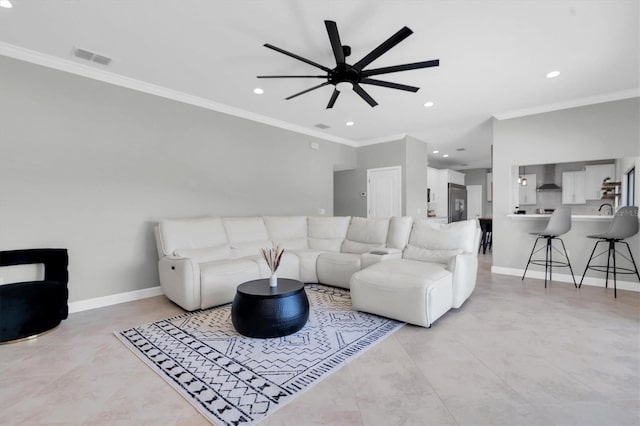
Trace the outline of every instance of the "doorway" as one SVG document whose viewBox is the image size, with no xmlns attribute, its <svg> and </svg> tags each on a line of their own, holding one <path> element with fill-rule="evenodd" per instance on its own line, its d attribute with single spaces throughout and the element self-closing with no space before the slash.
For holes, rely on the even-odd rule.
<svg viewBox="0 0 640 426">
<path fill-rule="evenodd" d="M 402 183 L 401 166 L 388 167 L 371 169 L 367 169 L 367 218 L 385 218 L 402 215 L 402 195 L 401 197 Z"/>
</svg>

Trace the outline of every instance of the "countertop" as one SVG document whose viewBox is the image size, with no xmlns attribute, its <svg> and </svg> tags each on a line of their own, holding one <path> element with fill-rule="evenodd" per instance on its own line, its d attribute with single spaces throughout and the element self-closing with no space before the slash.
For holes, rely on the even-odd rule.
<svg viewBox="0 0 640 426">
<path fill-rule="evenodd" d="M 610 221 L 613 217 L 613 215 L 571 215 L 572 221 Z M 550 218 L 551 214 L 508 214 L 507 217 L 511 219 L 522 220 L 546 219 Z"/>
</svg>

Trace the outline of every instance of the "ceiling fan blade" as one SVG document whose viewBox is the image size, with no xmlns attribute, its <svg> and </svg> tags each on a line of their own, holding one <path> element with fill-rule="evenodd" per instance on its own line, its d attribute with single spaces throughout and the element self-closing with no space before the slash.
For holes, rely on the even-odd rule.
<svg viewBox="0 0 640 426">
<path fill-rule="evenodd" d="M 313 66 L 321 69 L 330 73 L 331 69 L 312 61 L 295 54 L 282 49 L 267 43 L 263 45 L 268 48 L 276 51 Z"/>
<path fill-rule="evenodd" d="M 433 60 L 413 63 L 380 68 L 361 71 L 361 75 L 364 77 L 397 72 L 439 66 L 439 59 Z"/>
<path fill-rule="evenodd" d="M 354 84 L 353 87 L 353 91 L 355 92 L 367 102 L 371 107 L 376 107 L 374 106 L 378 105 L 376 101 L 358 84 Z"/>
<path fill-rule="evenodd" d="M 401 90 L 413 92 L 417 92 L 420 88 L 418 87 L 406 85 L 374 79 L 368 78 L 362 78 L 360 81 L 361 84 L 369 84 L 384 87 Z"/>
<path fill-rule="evenodd" d="M 300 92 L 286 98 L 284 99 L 289 100 L 296 97 L 309 92 L 318 88 L 325 86 L 329 84 L 329 82 L 325 82 L 320 84 Z"/>
<path fill-rule="evenodd" d="M 332 95 L 326 108 L 329 109 L 333 107 L 340 93 L 337 89 L 334 89 L 334 91 Z"/>
<path fill-rule="evenodd" d="M 269 76 L 258 76 L 256 77 L 260 79 L 273 78 L 327 78 L 327 76 L 325 75 L 318 75 L 314 76 L 310 75 L 271 75 Z"/>
<path fill-rule="evenodd" d="M 357 69 L 361 70 L 369 64 L 392 48 L 402 41 L 406 38 L 413 33 L 409 28 L 405 26 L 397 32 L 384 42 L 377 47 L 355 64 L 352 66 Z"/>
<path fill-rule="evenodd" d="M 341 65 L 345 63 L 345 57 L 338 31 L 336 23 L 332 21 L 325 20 L 325 24 L 327 31 L 331 44 L 336 62 L 337 65 Z"/>
</svg>

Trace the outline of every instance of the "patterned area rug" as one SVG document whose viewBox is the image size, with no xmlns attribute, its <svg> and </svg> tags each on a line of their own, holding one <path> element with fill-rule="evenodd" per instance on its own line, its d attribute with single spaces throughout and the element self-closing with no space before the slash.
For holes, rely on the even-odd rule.
<svg viewBox="0 0 640 426">
<path fill-rule="evenodd" d="M 299 393 L 337 369 L 344 363 L 401 327 L 404 323 L 352 310 L 348 291 L 320 285 L 305 285 L 310 305 L 309 322 L 299 331 L 283 338 L 259 339 L 245 337 L 236 332 L 231 323 L 231 304 L 194 312 L 115 333 L 117 337 L 139 357 L 159 374 L 214 424 L 234 425 L 255 423 L 290 401 Z"/>
</svg>

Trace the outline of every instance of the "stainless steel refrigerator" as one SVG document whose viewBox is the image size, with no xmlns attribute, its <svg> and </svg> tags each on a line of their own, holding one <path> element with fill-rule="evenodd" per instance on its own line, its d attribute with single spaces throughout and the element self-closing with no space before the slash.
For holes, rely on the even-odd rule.
<svg viewBox="0 0 640 426">
<path fill-rule="evenodd" d="M 465 186 L 451 183 L 448 183 L 448 223 L 467 220 L 467 192 Z"/>
</svg>

